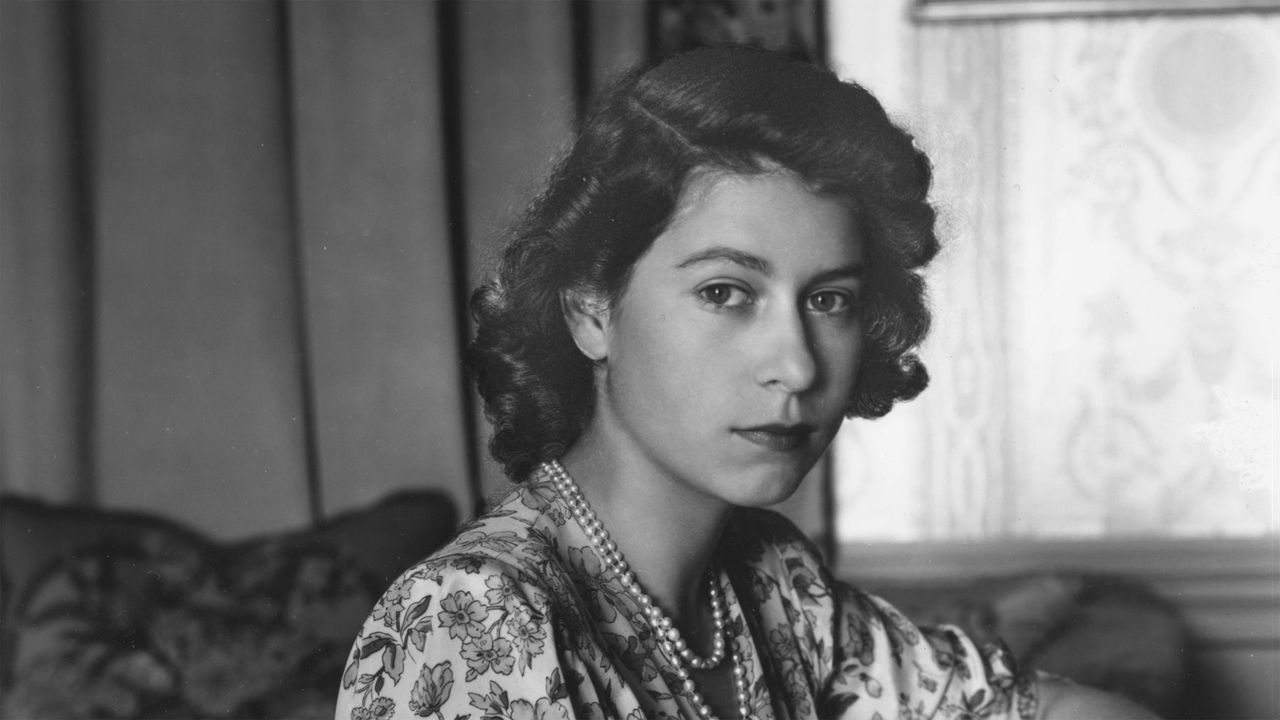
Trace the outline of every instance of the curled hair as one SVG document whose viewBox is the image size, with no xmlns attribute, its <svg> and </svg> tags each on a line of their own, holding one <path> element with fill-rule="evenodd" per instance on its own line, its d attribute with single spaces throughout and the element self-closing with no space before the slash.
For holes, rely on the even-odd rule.
<svg viewBox="0 0 1280 720">
<path fill-rule="evenodd" d="M 469 357 L 493 432 L 490 451 L 513 479 L 522 480 L 540 462 L 559 457 L 576 441 L 592 416 L 595 393 L 592 363 L 577 350 L 564 319 L 562 301 L 566 291 L 588 291 L 615 302 L 624 289 L 632 267 L 666 227 L 696 170 L 759 174 L 783 168 L 800 177 L 813 192 L 839 200 L 853 211 L 866 253 L 863 355 L 847 411 L 850 416 L 880 417 L 897 401 L 914 398 L 927 384 L 927 372 L 913 351 L 928 331 L 929 317 L 920 270 L 938 251 L 933 209 L 926 198 L 932 177 L 930 163 L 908 134 L 891 123 L 878 101 L 860 85 L 841 81 L 825 69 L 777 54 L 740 47 L 723 46 L 690 51 L 621 78 L 595 101 L 576 140 L 509 238 L 494 279 L 473 292 L 472 311 L 478 326 Z"/>
</svg>

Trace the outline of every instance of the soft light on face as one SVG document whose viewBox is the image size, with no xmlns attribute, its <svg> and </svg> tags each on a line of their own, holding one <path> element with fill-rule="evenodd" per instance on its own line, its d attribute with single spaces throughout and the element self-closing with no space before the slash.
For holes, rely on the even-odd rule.
<svg viewBox="0 0 1280 720">
<path fill-rule="evenodd" d="M 814 194 L 790 172 L 777 171 L 750 177 L 711 172 L 692 182 L 672 223 L 636 264 L 623 297 L 606 315 L 601 336 L 603 354 L 593 429 L 649 473 L 733 505 L 762 506 L 788 498 L 828 445 L 840 425 L 854 383 L 862 341 L 860 299 L 863 250 L 851 212 L 835 200 Z"/>
</svg>

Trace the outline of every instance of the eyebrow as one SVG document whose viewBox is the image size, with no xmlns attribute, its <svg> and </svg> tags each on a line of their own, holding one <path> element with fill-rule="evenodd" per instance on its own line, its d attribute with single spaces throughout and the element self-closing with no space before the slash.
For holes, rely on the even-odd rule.
<svg viewBox="0 0 1280 720">
<path fill-rule="evenodd" d="M 702 263 L 716 261 L 727 261 L 768 276 L 772 275 L 773 271 L 772 265 L 765 259 L 748 252 L 724 246 L 716 246 L 695 253 L 687 257 L 676 266 L 680 270 Z M 848 278 L 860 279 L 865 273 L 865 264 L 859 261 L 824 271 L 812 279 L 813 282 L 824 282 L 832 280 Z"/>
<path fill-rule="evenodd" d="M 733 263 L 766 275 L 772 275 L 772 266 L 768 261 L 756 255 L 736 249 L 723 246 L 716 246 L 694 253 L 686 258 L 675 267 L 683 269 L 702 263 L 721 260 Z"/>
</svg>

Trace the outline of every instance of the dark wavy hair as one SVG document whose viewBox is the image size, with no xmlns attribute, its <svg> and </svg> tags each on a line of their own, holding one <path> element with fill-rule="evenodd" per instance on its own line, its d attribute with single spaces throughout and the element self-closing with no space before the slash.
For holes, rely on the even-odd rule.
<svg viewBox="0 0 1280 720">
<path fill-rule="evenodd" d="M 472 311 L 478 327 L 469 358 L 493 433 L 489 449 L 513 480 L 523 480 L 538 463 L 559 457 L 576 441 L 592 416 L 595 394 L 592 362 L 576 349 L 563 314 L 562 298 L 567 291 L 587 291 L 616 302 L 625 288 L 632 267 L 668 225 L 693 174 L 706 170 L 755 175 L 783 168 L 799 176 L 811 190 L 851 207 L 866 247 L 864 347 L 848 415 L 879 418 L 897 401 L 914 398 L 927 384 L 927 372 L 913 351 L 927 333 L 930 318 L 919 271 L 938 252 L 934 210 L 926 198 L 931 181 L 931 165 L 908 134 L 893 124 L 872 94 L 818 66 L 770 52 L 729 45 L 692 50 L 623 76 L 597 98 L 574 143 L 508 239 L 495 278 L 473 292 Z"/>
</svg>

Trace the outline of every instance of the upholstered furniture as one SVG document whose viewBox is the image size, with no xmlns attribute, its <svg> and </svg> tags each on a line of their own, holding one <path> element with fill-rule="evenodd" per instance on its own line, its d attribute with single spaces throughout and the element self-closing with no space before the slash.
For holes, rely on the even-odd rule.
<svg viewBox="0 0 1280 720">
<path fill-rule="evenodd" d="M 456 528 L 457 515 L 448 497 L 428 492 L 404 492 L 366 509 L 345 514 L 308 529 L 229 543 L 217 543 L 175 523 L 149 515 L 56 506 L 18 497 L 0 499 L 2 547 L 0 610 L 0 714 L 7 718 L 331 718 L 335 693 L 354 635 L 382 591 L 399 572 L 443 543 Z"/>
</svg>

